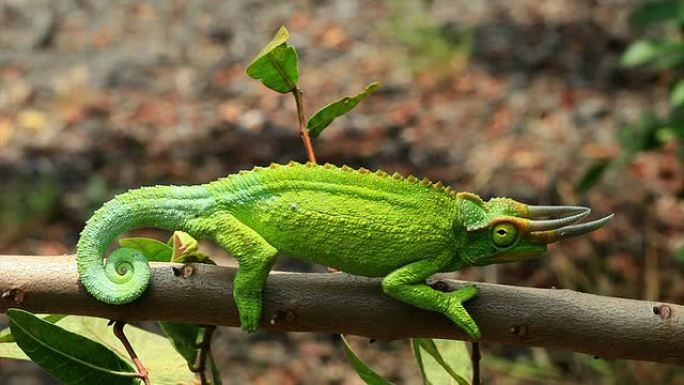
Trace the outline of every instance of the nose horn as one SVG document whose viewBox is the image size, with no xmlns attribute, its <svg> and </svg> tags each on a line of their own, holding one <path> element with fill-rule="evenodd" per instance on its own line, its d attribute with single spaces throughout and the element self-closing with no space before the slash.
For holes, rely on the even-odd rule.
<svg viewBox="0 0 684 385">
<path fill-rule="evenodd" d="M 534 241 L 547 244 L 563 239 L 578 236 L 592 231 L 612 221 L 614 214 L 607 215 L 608 216 L 589 222 L 571 225 L 544 231 L 534 231 L 529 233 L 529 237 Z"/>
<path fill-rule="evenodd" d="M 592 231 L 612 221 L 614 214 L 611 214 L 607 216 L 593 221 L 584 223 L 563 227 L 559 229 L 555 230 L 558 234 L 558 238 L 560 239 L 572 237 L 584 234 Z"/>
</svg>

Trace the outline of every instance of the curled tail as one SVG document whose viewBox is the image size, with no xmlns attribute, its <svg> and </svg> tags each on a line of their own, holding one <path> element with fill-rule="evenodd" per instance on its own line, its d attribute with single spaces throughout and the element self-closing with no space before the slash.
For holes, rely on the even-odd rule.
<svg viewBox="0 0 684 385">
<path fill-rule="evenodd" d="M 77 247 L 77 263 L 80 280 L 90 294 L 100 301 L 111 304 L 125 304 L 137 299 L 146 289 L 150 280 L 150 267 L 145 257 L 136 250 L 125 248 L 117 249 L 104 261 L 104 255 L 113 239 L 123 232 L 138 228 L 151 227 L 169 230 L 181 230 L 186 231 L 197 237 L 203 237 L 192 224 L 194 218 L 206 217 L 216 210 L 216 202 L 204 186 L 156 186 L 133 190 L 117 196 L 105 204 L 88 220 L 81 234 Z"/>
</svg>

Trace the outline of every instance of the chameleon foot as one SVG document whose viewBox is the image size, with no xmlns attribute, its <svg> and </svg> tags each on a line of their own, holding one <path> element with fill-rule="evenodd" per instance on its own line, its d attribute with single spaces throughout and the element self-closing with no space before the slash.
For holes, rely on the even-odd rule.
<svg viewBox="0 0 684 385">
<path fill-rule="evenodd" d="M 240 310 L 240 325 L 242 330 L 248 332 L 253 332 L 257 329 L 259 322 L 260 318 L 260 314 L 253 311 Z"/>
<path fill-rule="evenodd" d="M 449 306 L 444 314 L 463 330 L 470 336 L 475 339 L 481 339 L 481 333 L 476 323 L 463 306 L 462 303 L 468 300 L 477 294 L 480 290 L 475 286 L 465 286 L 453 292 L 448 293 Z"/>
</svg>

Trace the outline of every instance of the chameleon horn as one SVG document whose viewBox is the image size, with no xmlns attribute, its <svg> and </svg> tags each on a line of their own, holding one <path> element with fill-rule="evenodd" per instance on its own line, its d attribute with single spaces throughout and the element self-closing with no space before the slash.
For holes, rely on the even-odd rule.
<svg viewBox="0 0 684 385">
<path fill-rule="evenodd" d="M 567 238 L 576 236 L 587 233 L 596 229 L 613 220 L 614 214 L 611 214 L 607 216 L 590 222 L 563 227 L 555 231 L 559 234 L 558 235 L 559 239 Z"/>
<path fill-rule="evenodd" d="M 574 215 L 563 218 L 556 219 L 542 220 L 529 220 L 528 225 L 528 231 L 538 231 L 558 229 L 562 227 L 573 223 L 589 215 L 590 211 L 586 210 Z"/>
<path fill-rule="evenodd" d="M 585 234 L 598 228 L 609 222 L 614 218 L 614 213 L 607 216 L 593 221 L 563 227 L 552 230 L 542 231 L 534 231 L 529 234 L 529 238 L 535 242 L 547 244 L 558 240 Z"/>
<path fill-rule="evenodd" d="M 570 215 L 574 214 L 583 213 L 589 214 L 591 211 L 591 209 L 586 207 L 580 206 L 575 206 L 563 205 L 559 206 L 549 205 L 527 205 L 528 213 L 530 219 L 537 218 L 552 216 L 565 215 Z"/>
</svg>

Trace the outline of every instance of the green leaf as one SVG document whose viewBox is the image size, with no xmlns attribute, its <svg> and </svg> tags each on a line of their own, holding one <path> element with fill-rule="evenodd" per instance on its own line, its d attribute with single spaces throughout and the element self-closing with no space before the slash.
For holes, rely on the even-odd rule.
<svg viewBox="0 0 684 385">
<path fill-rule="evenodd" d="M 271 42 L 264 47 L 247 68 L 247 74 L 254 79 L 261 80 L 265 86 L 275 91 L 282 93 L 286 93 L 292 91 L 296 86 L 298 82 L 297 55 L 295 48 L 286 43 L 289 36 L 287 29 L 283 26 L 279 30 Z"/>
<path fill-rule="evenodd" d="M 363 100 L 379 89 L 381 83 L 373 82 L 367 86 L 362 92 L 354 96 L 346 96 L 324 107 L 315 113 L 308 121 L 307 126 L 309 133 L 312 137 L 316 137 L 330 124 L 338 117 L 343 115 L 352 109 Z"/>
<path fill-rule="evenodd" d="M 189 371 L 184 359 L 174 348 L 167 338 L 136 327 L 132 325 L 126 325 L 125 330 L 126 336 L 150 374 L 151 384 L 173 385 L 194 384 L 195 374 Z M 113 333 L 106 320 L 97 318 L 70 316 L 59 322 L 59 325 L 85 336 L 103 343 L 122 357 L 128 358 L 128 354 L 119 340 Z"/>
<path fill-rule="evenodd" d="M 653 64 L 654 68 L 660 70 L 664 70 L 681 66 L 684 62 L 684 43 L 676 42 L 667 42 L 662 44 L 659 48 L 658 56 L 656 58 Z"/>
<path fill-rule="evenodd" d="M 11 333 L 10 327 L 8 327 L 0 331 L 0 343 L 9 342 L 15 342 L 15 340 Z M 67 316 L 65 315 L 54 314 L 50 315 L 39 316 L 41 319 L 51 323 L 55 323 L 60 320 Z"/>
<path fill-rule="evenodd" d="M 676 107 L 680 107 L 684 105 L 684 80 L 679 80 L 675 85 L 672 90 L 670 96 L 670 102 L 672 106 Z"/>
<path fill-rule="evenodd" d="M 218 366 L 215 361 L 211 352 L 211 350 L 208 355 L 208 359 L 210 366 L 211 371 L 213 380 L 212 384 L 215 385 L 222 385 L 221 375 Z"/>
<path fill-rule="evenodd" d="M 635 9 L 630 16 L 630 21 L 634 24 L 642 27 L 647 25 L 679 19 L 681 17 L 682 9 L 682 4 L 681 0 L 661 0 L 657 1 L 649 1 L 642 4 Z"/>
<path fill-rule="evenodd" d="M 420 349 L 420 346 L 416 339 L 411 339 L 410 344 L 415 358 L 422 375 L 424 385 L 432 385 L 426 374 L 426 370 Z"/>
<path fill-rule="evenodd" d="M 164 333 L 171 341 L 175 349 L 185 360 L 190 368 L 194 367 L 196 362 L 199 350 L 197 343 L 201 342 L 201 337 L 203 333 L 203 328 L 198 325 L 181 323 L 167 322 L 158 322 Z"/>
<path fill-rule="evenodd" d="M 680 263 L 684 263 L 684 246 L 681 246 L 675 251 L 673 256 L 676 261 Z"/>
<path fill-rule="evenodd" d="M 420 355 L 417 359 L 427 383 L 434 384 L 448 384 L 469 385 L 469 381 L 465 377 L 472 376 L 472 365 L 470 360 L 468 351 L 463 341 L 449 340 L 417 339 L 413 339 L 411 344 L 415 344 L 414 353 Z"/>
<path fill-rule="evenodd" d="M 126 335 L 138 355 L 150 373 L 150 379 L 153 384 L 170 385 L 189 385 L 194 383 L 195 374 L 189 371 L 183 357 L 175 351 L 169 340 L 166 338 L 130 325 L 126 325 L 125 330 Z M 60 326 L 72 332 L 99 342 L 128 360 L 128 355 L 120 341 L 113 335 L 112 328 L 107 325 L 107 320 L 97 318 L 76 316 L 69 316 L 56 323 Z M 0 344 L 0 357 L 29 360 L 14 343 Z"/>
<path fill-rule="evenodd" d="M 148 261 L 165 262 L 171 261 L 173 250 L 170 246 L 157 240 L 149 238 L 139 237 L 135 237 L 133 238 L 124 238 L 119 240 L 120 246 L 134 249 L 140 251 L 146 257 Z"/>
<path fill-rule="evenodd" d="M 348 343 L 344 336 L 340 335 L 348 359 L 352 367 L 365 383 L 371 385 L 391 385 L 392 383 L 382 377 L 374 371 L 357 356 Z"/>
<path fill-rule="evenodd" d="M 587 191 L 599 182 L 602 176 L 607 169 L 611 162 L 603 160 L 596 162 L 590 166 L 588 170 L 584 174 L 576 186 L 576 192 L 583 193 Z"/>
<path fill-rule="evenodd" d="M 28 312 L 16 309 L 9 309 L 7 313 L 10 320 L 10 327 L 18 345 L 34 362 L 66 384 L 92 383 L 123 384 L 138 384 L 133 367 L 104 345 L 44 321 Z"/>
<path fill-rule="evenodd" d="M 631 156 L 637 152 L 650 150 L 660 147 L 661 144 L 656 137 L 657 130 L 661 128 L 667 123 L 651 112 L 641 115 L 638 122 L 622 128 L 618 133 L 618 138 L 623 147 L 625 152 Z M 680 119 L 678 109 L 672 109 L 673 114 L 670 118 L 671 122 L 674 120 Z"/>
<path fill-rule="evenodd" d="M 661 52 L 661 48 L 660 44 L 651 41 L 639 40 L 630 45 L 623 54 L 620 60 L 620 64 L 627 67 L 642 65 L 655 59 Z"/>
<path fill-rule="evenodd" d="M 173 254 L 170 262 L 181 263 L 189 263 L 194 262 L 199 263 L 216 264 L 205 254 L 198 251 L 199 242 L 189 234 L 181 231 L 175 231 L 167 244 L 171 245 L 173 250 Z"/>
</svg>

